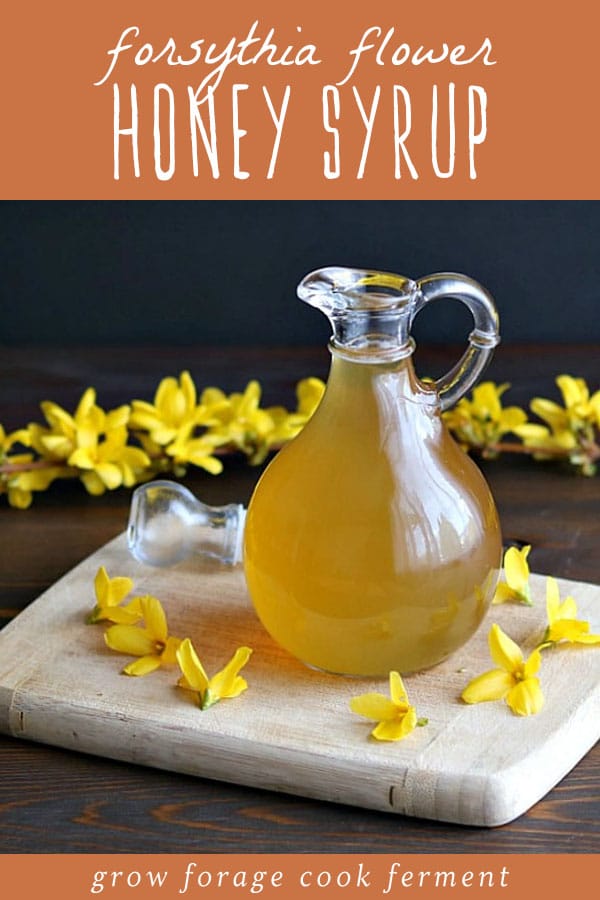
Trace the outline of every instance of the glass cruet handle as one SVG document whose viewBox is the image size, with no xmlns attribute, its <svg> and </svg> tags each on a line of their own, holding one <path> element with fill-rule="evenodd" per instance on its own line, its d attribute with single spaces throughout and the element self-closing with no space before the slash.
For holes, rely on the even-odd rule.
<svg viewBox="0 0 600 900">
<path fill-rule="evenodd" d="M 476 281 L 464 275 L 453 273 L 437 273 L 419 279 L 417 283 L 418 290 L 411 319 L 430 302 L 444 298 L 454 298 L 460 300 L 467 305 L 473 317 L 474 327 L 469 336 L 469 346 L 455 366 L 445 375 L 434 383 L 440 398 L 442 412 L 454 405 L 476 382 L 491 359 L 494 349 L 500 341 L 498 315 L 493 298 L 487 290 Z"/>
</svg>

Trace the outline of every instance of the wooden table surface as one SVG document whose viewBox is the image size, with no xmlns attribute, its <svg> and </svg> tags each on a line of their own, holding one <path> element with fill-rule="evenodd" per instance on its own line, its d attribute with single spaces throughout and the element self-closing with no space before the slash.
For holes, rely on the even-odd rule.
<svg viewBox="0 0 600 900">
<path fill-rule="evenodd" d="M 0 852 L 516 852 L 597 852 L 600 848 L 600 746 L 596 746 L 562 782 L 524 816 L 505 826 L 490 830 L 417 820 L 157 771 L 0 737 Z M 4 348 L 0 354 L 0 422 L 9 430 L 40 418 L 38 402 L 49 398 L 72 410 L 85 386 L 95 385 L 103 408 L 111 408 L 134 398 L 150 399 L 160 378 L 190 368 L 198 386 L 218 385 L 229 391 L 242 388 L 251 377 L 259 377 L 264 387 L 265 403 L 293 405 L 295 381 L 310 374 L 326 377 L 329 356 L 324 349 L 72 348 Z M 532 543 L 531 566 L 537 572 L 600 583 L 600 478 L 575 477 L 558 467 L 514 456 L 482 465 L 498 503 L 505 540 Z M 0 624 L 4 624 L 74 565 L 125 528 L 130 494 L 124 489 L 94 499 L 77 483 L 61 482 L 37 497 L 29 511 L 12 510 L 0 496 Z M 585 377 L 594 389 L 600 382 L 600 347 L 500 347 L 488 375 L 496 380 L 514 383 L 508 399 L 524 406 L 533 395 L 556 396 L 553 377 L 563 372 Z M 260 471 L 232 458 L 219 478 L 198 473 L 185 480 L 189 487 L 209 503 L 247 501 Z M 422 374 L 440 375 L 452 358 L 446 349 L 417 353 L 417 370 Z"/>
</svg>

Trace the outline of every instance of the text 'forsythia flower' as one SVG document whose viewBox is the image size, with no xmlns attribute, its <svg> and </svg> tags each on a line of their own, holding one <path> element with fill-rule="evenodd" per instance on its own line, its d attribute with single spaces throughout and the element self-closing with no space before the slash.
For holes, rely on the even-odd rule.
<svg viewBox="0 0 600 900">
<path fill-rule="evenodd" d="M 367 693 L 351 699 L 350 704 L 351 710 L 359 715 L 378 722 L 377 726 L 371 731 L 371 736 L 380 741 L 397 741 L 403 739 L 413 731 L 415 727 L 427 724 L 427 719 L 418 719 L 415 707 L 409 704 L 407 693 L 400 675 L 397 671 L 391 671 L 389 677 L 389 686 L 390 694 L 389 698 L 379 692 Z"/>
<path fill-rule="evenodd" d="M 474 678 L 463 691 L 462 698 L 468 704 L 505 699 L 507 704 L 514 713 L 521 716 L 527 716 L 539 712 L 543 706 L 544 700 L 537 674 L 541 665 L 541 654 L 539 649 L 534 650 L 526 661 L 519 646 L 495 623 L 489 632 L 488 640 L 491 657 L 498 667 Z"/>
<path fill-rule="evenodd" d="M 504 556 L 504 569 L 505 581 L 500 581 L 497 586 L 493 600 L 494 605 L 506 602 L 515 602 L 532 605 L 529 581 L 530 573 L 527 559 L 531 549 L 531 544 L 520 549 L 513 547 L 508 548 Z"/>
<path fill-rule="evenodd" d="M 251 649 L 247 647 L 239 647 L 230 661 L 216 674 L 209 679 L 190 639 L 186 638 L 181 643 L 176 652 L 176 656 L 182 675 L 178 682 L 179 686 L 197 694 L 200 707 L 203 711 L 223 699 L 228 699 L 236 697 L 247 689 L 247 683 L 243 677 L 239 675 L 239 671 L 246 665 L 252 653 Z"/>
</svg>

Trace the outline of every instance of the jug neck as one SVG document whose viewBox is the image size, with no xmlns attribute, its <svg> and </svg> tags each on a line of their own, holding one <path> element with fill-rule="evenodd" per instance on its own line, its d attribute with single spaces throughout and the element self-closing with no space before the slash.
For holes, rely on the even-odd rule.
<svg viewBox="0 0 600 900">
<path fill-rule="evenodd" d="M 431 385 L 423 384 L 415 373 L 411 354 L 392 360 L 368 360 L 364 358 L 356 359 L 343 350 L 338 350 L 331 341 L 330 350 L 332 357 L 326 390 L 322 403 L 333 400 L 333 394 L 337 402 L 340 392 L 348 394 L 350 403 L 355 409 L 356 403 L 356 390 L 379 391 L 382 386 L 391 390 L 396 400 L 406 400 L 424 399 L 427 404 L 437 405 L 438 400 L 437 395 Z"/>
<path fill-rule="evenodd" d="M 310 273 L 298 286 L 298 296 L 310 305 L 320 309 L 328 318 L 332 327 L 330 346 L 334 355 L 359 363 L 377 363 L 392 362 L 411 356 L 414 349 L 414 342 L 410 336 L 410 326 L 420 293 L 417 284 L 410 279 L 395 274 L 336 267 L 330 267 Z"/>
</svg>

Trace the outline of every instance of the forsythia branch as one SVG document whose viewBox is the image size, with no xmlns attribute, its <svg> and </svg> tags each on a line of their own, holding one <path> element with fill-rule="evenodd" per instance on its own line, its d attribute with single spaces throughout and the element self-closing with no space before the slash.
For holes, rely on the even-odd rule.
<svg viewBox="0 0 600 900">
<path fill-rule="evenodd" d="M 87 388 L 73 414 L 48 400 L 40 405 L 45 424 L 33 423 L 8 435 L 0 424 L 0 494 L 6 494 L 10 506 L 28 508 L 36 491 L 44 491 L 56 479 L 78 477 L 90 494 L 98 495 L 122 486 L 130 487 L 166 472 L 181 478 L 191 464 L 215 475 L 223 472 L 223 456 L 241 452 L 253 466 L 262 463 L 270 452 L 277 450 L 298 434 L 318 406 L 326 386 L 317 378 L 306 378 L 296 385 L 297 404 L 294 412 L 282 407 L 261 407 L 261 384 L 253 379 L 241 393 L 228 394 L 212 386 L 199 393 L 189 372 L 183 371 L 180 376 L 161 379 L 152 402 L 137 400 L 107 412 L 97 405 L 95 389 Z M 556 380 L 564 405 L 537 396 L 529 406 L 539 421 L 529 421 L 526 412 L 517 406 L 502 406 L 502 397 L 510 385 L 485 381 L 443 415 L 447 427 L 464 449 L 490 459 L 505 453 L 526 454 L 537 460 L 563 460 L 574 470 L 586 476 L 595 475 L 600 457 L 600 389 L 591 395 L 585 380 L 562 374 Z"/>
</svg>

